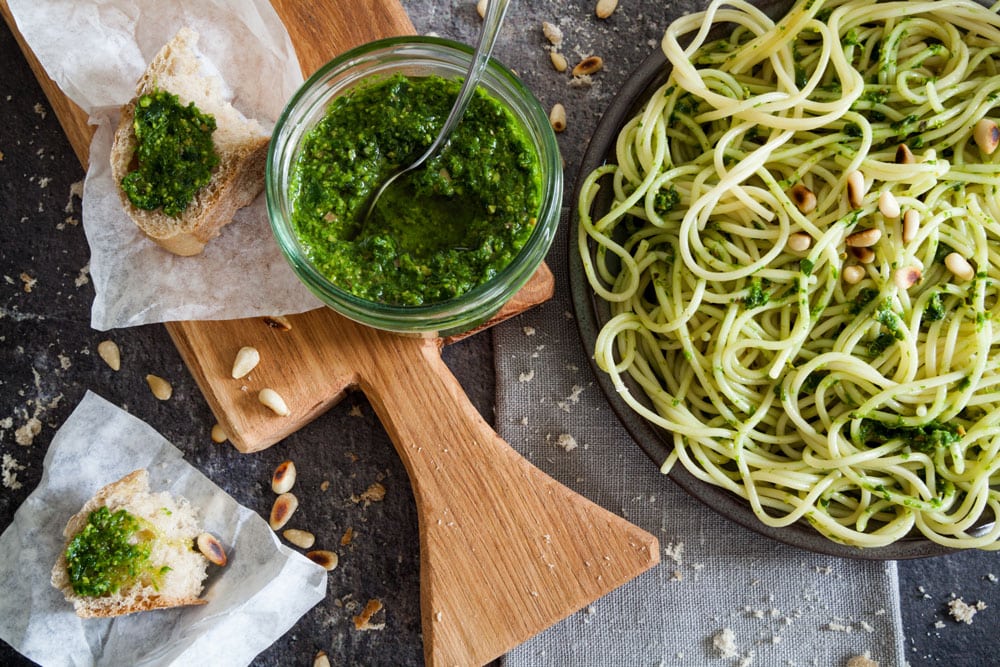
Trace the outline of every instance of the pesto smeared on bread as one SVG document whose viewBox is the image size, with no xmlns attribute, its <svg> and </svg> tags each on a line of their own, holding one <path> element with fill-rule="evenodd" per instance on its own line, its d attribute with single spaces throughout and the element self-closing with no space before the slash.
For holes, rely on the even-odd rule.
<svg viewBox="0 0 1000 667">
<path fill-rule="evenodd" d="M 203 113 L 191 102 L 186 106 L 182 105 L 177 95 L 158 89 L 139 97 L 136 103 L 133 121 L 136 143 L 137 168 L 129 172 L 122 180 L 121 187 L 132 203 L 138 208 L 145 210 L 161 209 L 167 216 L 178 217 L 186 210 L 197 192 L 211 181 L 212 171 L 219 163 L 220 159 L 213 145 L 212 136 L 216 128 L 216 120 L 212 115 Z"/>
</svg>

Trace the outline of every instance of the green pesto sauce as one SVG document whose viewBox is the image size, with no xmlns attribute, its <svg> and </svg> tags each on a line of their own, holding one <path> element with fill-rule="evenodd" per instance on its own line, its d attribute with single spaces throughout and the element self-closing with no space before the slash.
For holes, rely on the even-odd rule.
<svg viewBox="0 0 1000 667">
<path fill-rule="evenodd" d="M 70 542 L 66 551 L 68 570 L 71 586 L 77 595 L 94 597 L 114 594 L 123 586 L 137 579 L 147 568 L 150 555 L 150 545 L 135 536 L 144 528 L 139 519 L 121 508 L 112 514 L 107 507 L 102 507 L 90 513 L 87 524 Z"/>
<path fill-rule="evenodd" d="M 143 210 L 162 209 L 167 216 L 178 217 L 183 213 L 199 190 L 210 182 L 212 171 L 220 161 L 211 139 L 217 124 L 213 116 L 201 113 L 193 103 L 182 107 L 177 96 L 161 89 L 139 97 L 135 106 L 133 125 L 137 140 L 136 157 L 138 167 L 123 178 L 121 185 L 132 204 Z"/>
<path fill-rule="evenodd" d="M 446 147 L 420 169 L 403 176 L 382 194 L 367 223 L 363 220 L 375 191 L 394 172 L 417 158 L 428 148 L 446 119 L 461 82 L 438 77 L 412 78 L 396 75 L 333 100 L 324 117 L 304 136 L 301 151 L 293 166 L 290 187 L 293 227 L 310 260 L 331 282 L 360 298 L 395 305 L 421 305 L 454 298 L 491 279 L 512 261 L 534 230 L 541 200 L 540 161 L 527 135 L 513 115 L 496 100 L 478 90 Z"/>
</svg>

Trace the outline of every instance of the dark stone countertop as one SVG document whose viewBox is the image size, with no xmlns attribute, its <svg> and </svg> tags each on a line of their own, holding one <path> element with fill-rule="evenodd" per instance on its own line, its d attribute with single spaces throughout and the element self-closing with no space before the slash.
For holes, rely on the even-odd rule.
<svg viewBox="0 0 1000 667">
<path fill-rule="evenodd" d="M 183 451 L 187 459 L 241 503 L 267 516 L 272 498 L 268 482 L 273 467 L 286 457 L 296 461 L 300 472 L 297 488 L 306 500 L 297 519 L 323 539 L 336 541 L 350 526 L 355 536 L 329 578 L 327 598 L 300 620 L 292 630 L 255 660 L 254 665 L 310 665 L 316 650 L 325 649 L 339 665 L 421 665 L 416 515 L 405 470 L 363 395 L 354 394 L 301 431 L 262 453 L 243 455 L 208 438 L 214 419 L 162 325 L 153 325 L 102 333 L 88 327 L 93 288 L 88 278 L 89 251 L 80 220 L 80 200 L 69 193 L 84 174 L 6 26 L 0 32 L 0 113 L 5 123 L 0 138 L 0 273 L 3 277 L 0 338 L 0 453 L 14 457 L 24 468 L 16 472 L 20 488 L 0 488 L 0 526 L 8 525 L 15 511 L 39 481 L 45 452 L 55 431 L 89 389 L 149 423 Z M 604 23 L 593 18 L 592 1 L 530 0 L 514 2 L 495 55 L 518 72 L 547 108 L 557 101 L 566 105 L 570 124 L 560 138 L 570 185 L 592 129 L 620 83 L 656 46 L 669 17 L 689 8 L 691 3 L 624 0 L 615 15 Z M 996 631 L 1000 602 L 1000 564 L 995 553 L 969 552 L 898 564 L 908 660 L 913 665 L 1000 665 L 1000 635 Z M 492 337 L 486 332 L 447 348 L 443 356 L 483 415 L 492 421 L 494 386 Z M 471 42 L 479 23 L 472 1 L 403 0 L 419 32 L 427 32 Z M 606 68 L 589 88 L 575 87 L 551 69 L 539 26 L 543 20 L 561 24 L 566 37 L 563 50 L 570 59 L 593 53 L 603 56 Z M 385 602 L 385 632 L 355 632 L 350 617 L 371 597 Z M 946 604 L 954 597 L 987 605 L 968 626 L 951 619 Z M 122 371 L 114 373 L 96 356 L 97 343 L 109 338 L 117 342 L 123 353 Z M 170 379 L 175 391 L 170 401 L 160 402 L 151 395 L 143 379 L 149 371 Z M 388 490 L 384 501 L 364 508 L 349 499 L 380 479 Z M 33 664 L 0 643 L 0 665 Z M 23 428 L 36 419 L 40 430 L 32 434 Z"/>
</svg>

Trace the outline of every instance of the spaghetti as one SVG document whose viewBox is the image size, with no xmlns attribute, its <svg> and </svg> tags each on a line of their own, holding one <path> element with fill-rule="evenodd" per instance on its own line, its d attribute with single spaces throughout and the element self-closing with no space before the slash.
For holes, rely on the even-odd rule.
<svg viewBox="0 0 1000 667">
<path fill-rule="evenodd" d="M 926 2 L 802 1 L 776 24 L 750 3 L 732 0 L 675 21 L 662 38 L 670 77 L 619 133 L 615 163 L 591 172 L 579 193 L 579 249 L 591 287 L 612 309 L 595 345 L 594 356 L 630 407 L 665 430 L 673 446 L 661 469 L 681 464 L 696 477 L 745 497 L 760 521 L 775 527 L 805 520 L 832 540 L 863 547 L 884 546 L 915 532 L 947 547 L 1000 549 L 1000 151 L 995 147 L 1000 106 L 1000 3 L 988 9 L 969 0 Z M 599 189 L 611 187 L 607 213 L 592 217 Z M 632 396 L 623 380 L 628 375 L 649 400 Z M 714 39 L 713 28 L 733 30 L 724 39 Z"/>
</svg>

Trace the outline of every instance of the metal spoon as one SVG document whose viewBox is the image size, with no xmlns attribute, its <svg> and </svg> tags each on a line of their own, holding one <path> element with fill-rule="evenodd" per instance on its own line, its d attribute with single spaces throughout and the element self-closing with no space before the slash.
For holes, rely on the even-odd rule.
<svg viewBox="0 0 1000 667">
<path fill-rule="evenodd" d="M 403 175 L 418 168 L 432 156 L 445 143 L 453 130 L 461 120 L 485 69 L 491 54 L 510 0 L 488 0 L 481 33 L 463 84 L 448 116 L 436 138 L 424 153 L 414 162 L 394 174 L 383 183 L 376 192 L 370 203 L 365 216 L 365 221 L 370 217 L 379 198 L 393 182 Z"/>
</svg>

